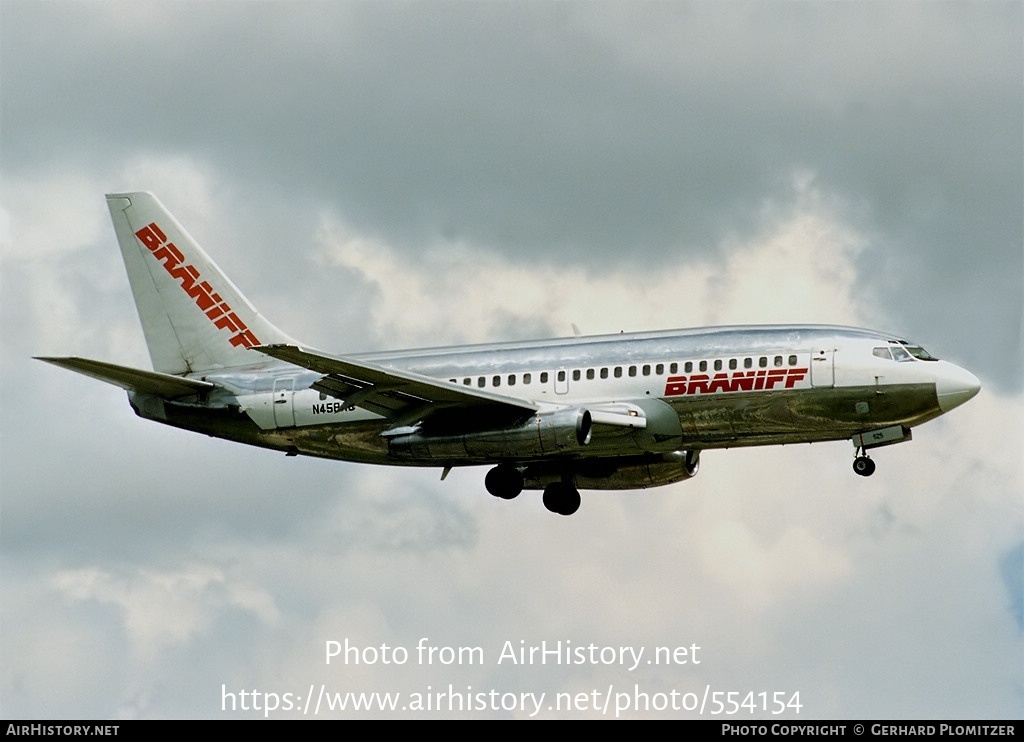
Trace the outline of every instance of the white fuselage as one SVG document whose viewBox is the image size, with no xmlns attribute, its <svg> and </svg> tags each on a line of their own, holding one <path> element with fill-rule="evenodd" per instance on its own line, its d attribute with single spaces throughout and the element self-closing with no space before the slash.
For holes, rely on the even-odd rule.
<svg viewBox="0 0 1024 742">
<path fill-rule="evenodd" d="M 510 423 L 491 431 L 487 421 L 474 421 L 456 434 L 417 432 L 415 419 L 406 426 L 413 436 L 381 436 L 394 425 L 382 416 L 310 388 L 323 374 L 272 362 L 202 376 L 220 389 L 206 403 L 212 412 L 234 407 L 252 425 L 231 424 L 219 430 L 216 415 L 202 426 L 204 432 L 303 454 L 351 460 L 426 466 L 453 466 L 513 461 L 521 465 L 557 456 L 574 459 L 738 446 L 848 439 L 859 433 L 895 426 L 910 428 L 932 419 L 974 395 L 979 384 L 972 374 L 946 361 L 916 359 L 894 336 L 861 329 L 826 326 L 743 326 L 600 336 L 364 354 L 349 358 L 428 376 L 447 383 L 535 402 L 542 413 L 581 409 L 609 410 L 649 417 L 669 408 L 678 420 L 679 435 L 668 425 L 669 440 L 653 444 L 633 429 L 625 442 L 621 430 L 596 424 L 593 438 L 585 445 L 557 447 L 475 445 L 474 436 L 508 431 Z M 199 422 L 194 405 L 178 418 L 172 404 L 164 403 L 166 422 L 193 428 Z M 404 448 L 394 441 L 409 441 Z"/>
</svg>

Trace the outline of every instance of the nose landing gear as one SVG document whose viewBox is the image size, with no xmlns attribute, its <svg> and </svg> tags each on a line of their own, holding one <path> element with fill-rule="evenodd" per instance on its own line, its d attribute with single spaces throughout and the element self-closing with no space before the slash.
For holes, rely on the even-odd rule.
<svg viewBox="0 0 1024 742">
<path fill-rule="evenodd" d="M 913 440 L 911 429 L 902 425 L 894 425 L 885 428 L 870 430 L 856 434 L 851 438 L 855 451 L 855 459 L 853 463 L 854 472 L 860 476 L 869 477 L 875 472 L 875 463 L 868 457 L 867 450 Z"/>
<path fill-rule="evenodd" d="M 874 461 L 867 456 L 866 452 L 863 452 L 855 458 L 853 465 L 853 469 L 856 474 L 866 477 L 870 476 L 875 472 L 876 466 Z"/>
</svg>

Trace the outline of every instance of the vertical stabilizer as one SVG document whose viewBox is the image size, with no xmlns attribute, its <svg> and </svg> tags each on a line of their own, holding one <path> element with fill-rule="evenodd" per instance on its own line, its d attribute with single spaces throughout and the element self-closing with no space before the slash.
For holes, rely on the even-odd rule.
<svg viewBox="0 0 1024 742">
<path fill-rule="evenodd" d="M 189 234 L 151 193 L 107 194 L 107 201 L 155 371 L 171 374 L 185 374 L 259 362 L 260 356 L 248 349 L 256 345 L 295 342 L 260 315 Z"/>
</svg>

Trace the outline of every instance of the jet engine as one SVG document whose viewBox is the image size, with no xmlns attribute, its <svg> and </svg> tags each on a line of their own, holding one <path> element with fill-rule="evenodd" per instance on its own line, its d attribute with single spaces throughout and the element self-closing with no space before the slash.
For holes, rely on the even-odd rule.
<svg viewBox="0 0 1024 742">
<path fill-rule="evenodd" d="M 437 434 L 421 430 L 394 436 L 390 440 L 390 453 L 397 457 L 426 458 L 441 461 L 448 459 L 460 460 L 473 459 L 493 460 L 544 457 L 560 454 L 572 454 L 583 450 L 591 442 L 593 422 L 592 415 L 587 409 L 567 408 L 536 414 L 524 423 L 507 428 L 458 434 Z"/>
</svg>

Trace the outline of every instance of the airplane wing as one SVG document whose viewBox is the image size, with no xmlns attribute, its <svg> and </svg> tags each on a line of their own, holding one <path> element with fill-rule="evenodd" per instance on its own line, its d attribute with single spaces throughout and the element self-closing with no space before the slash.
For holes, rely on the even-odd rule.
<svg viewBox="0 0 1024 742">
<path fill-rule="evenodd" d="M 436 425 L 447 421 L 463 425 L 476 420 L 493 424 L 502 420 L 519 420 L 534 414 L 540 408 L 532 402 L 440 380 L 403 370 L 387 368 L 366 362 L 324 355 L 289 344 L 255 346 L 253 349 L 270 356 L 326 375 L 309 387 L 344 401 L 350 405 L 361 407 L 389 419 L 397 426 L 409 424 L 422 419 Z"/>
<path fill-rule="evenodd" d="M 168 399 L 199 394 L 213 389 L 214 385 L 208 382 L 185 378 L 158 372 L 137 369 L 99 361 L 77 357 L 36 357 L 36 359 L 112 384 L 126 390 L 149 394 L 154 394 Z"/>
</svg>

